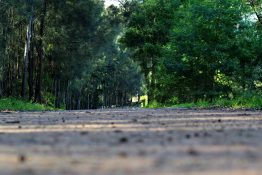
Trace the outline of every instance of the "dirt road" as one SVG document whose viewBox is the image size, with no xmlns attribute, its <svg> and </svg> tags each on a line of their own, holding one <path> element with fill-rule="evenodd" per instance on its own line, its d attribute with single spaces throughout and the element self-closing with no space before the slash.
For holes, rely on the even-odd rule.
<svg viewBox="0 0 262 175">
<path fill-rule="evenodd" d="M 70 111 L 62 112 L 0 112 L 0 175 L 101 175 L 198 175 L 262 175 L 262 111 L 208 110 L 160 109 L 155 110 L 141 109 L 118 109 L 113 110 Z"/>
</svg>

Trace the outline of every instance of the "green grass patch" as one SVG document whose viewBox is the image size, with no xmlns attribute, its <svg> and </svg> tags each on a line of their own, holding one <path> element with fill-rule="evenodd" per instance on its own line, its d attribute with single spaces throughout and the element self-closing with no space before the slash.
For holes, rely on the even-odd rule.
<svg viewBox="0 0 262 175">
<path fill-rule="evenodd" d="M 162 104 L 155 101 L 152 102 L 146 107 L 151 108 L 162 108 L 166 107 L 179 108 L 222 108 L 243 109 L 262 109 L 262 95 L 258 94 L 246 93 L 242 94 L 241 95 L 231 99 L 222 98 L 218 98 L 210 102 L 202 100 L 192 103 L 172 104 Z"/>
<path fill-rule="evenodd" d="M 211 104 L 206 101 L 199 101 L 196 103 L 189 103 L 173 104 L 168 103 L 166 104 L 156 102 L 158 101 L 154 101 L 150 103 L 149 102 L 148 106 L 145 107 L 148 108 L 164 108 L 168 107 L 177 108 L 204 108 L 211 107 Z"/>
<path fill-rule="evenodd" d="M 24 100 L 11 98 L 2 98 L 4 99 L 0 99 L 0 111 L 6 110 L 17 111 L 24 111 L 22 110 L 30 111 L 34 111 L 51 110 L 55 110 L 51 107 L 49 107 L 42 104 L 32 103 Z"/>
<path fill-rule="evenodd" d="M 214 101 L 213 106 L 222 107 L 227 107 L 237 109 L 245 108 L 256 109 L 262 109 L 262 96 L 260 95 L 244 95 L 239 97 L 231 99 L 218 99 Z"/>
</svg>

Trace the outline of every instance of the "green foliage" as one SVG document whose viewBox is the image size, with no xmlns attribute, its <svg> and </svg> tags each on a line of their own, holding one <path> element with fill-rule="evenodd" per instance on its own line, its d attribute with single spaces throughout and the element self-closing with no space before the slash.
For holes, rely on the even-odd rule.
<svg viewBox="0 0 262 175">
<path fill-rule="evenodd" d="M 203 107 L 212 105 L 234 107 L 248 106 L 252 107 L 261 105 L 257 94 L 261 94 L 262 80 L 262 34 L 261 1 L 249 1 L 245 3 L 241 0 L 219 0 L 215 1 L 205 0 L 123 0 L 120 7 L 110 6 L 106 10 L 103 6 L 103 1 L 89 0 L 18 1 L 12 0 L 1 0 L 0 8 L 0 97 L 13 97 L 28 96 L 30 100 L 39 101 L 50 106 L 63 107 L 71 109 L 94 108 L 129 105 L 131 96 L 148 95 L 149 107 L 168 106 L 177 105 L 186 103 L 186 106 L 198 106 Z M 30 19 L 33 19 L 32 41 L 27 60 L 23 57 L 25 52 L 25 40 Z M 27 80 L 23 81 L 27 73 Z M 40 100 L 39 95 L 45 98 Z"/>
<path fill-rule="evenodd" d="M 5 99 L 0 99 L 0 111 L 3 110 L 10 110 L 21 111 L 25 110 L 36 111 L 49 110 L 53 110 L 54 108 L 46 106 L 42 104 L 33 103 L 23 100 L 12 98 L 3 98 Z"/>
<path fill-rule="evenodd" d="M 55 97 L 52 93 L 46 92 L 43 94 L 43 96 L 45 100 L 45 101 L 44 105 L 49 106 L 53 108 L 55 108 L 54 103 L 55 105 Z M 61 109 L 66 109 L 62 107 L 61 107 Z"/>
<path fill-rule="evenodd" d="M 241 109 L 262 109 L 262 94 L 257 92 L 243 92 L 237 96 L 230 99 L 231 98 L 217 98 L 212 101 L 213 102 L 208 101 L 200 100 L 196 102 L 175 104 L 169 103 L 163 104 L 156 101 L 151 102 L 147 107 L 152 108 L 170 107 L 175 108 L 222 108 Z"/>
<path fill-rule="evenodd" d="M 230 99 L 218 99 L 212 104 L 215 106 L 222 107 L 239 108 L 249 108 L 258 109 L 262 109 L 262 95 L 257 93 L 258 92 L 245 92 L 240 95 L 235 97 L 236 98 Z"/>
<path fill-rule="evenodd" d="M 261 82 L 261 37 L 261 28 L 258 28 L 256 22 L 252 18 L 254 11 L 248 3 L 244 3 L 240 0 L 223 0 L 215 1 L 203 0 L 175 1 L 163 3 L 160 8 L 160 0 L 148 0 L 137 6 L 137 8 L 126 25 L 127 27 L 125 34 L 122 39 L 122 43 L 128 48 L 134 51 L 133 58 L 139 61 L 143 71 L 146 77 L 149 99 L 155 99 L 150 103 L 152 107 L 161 104 L 173 104 L 188 103 L 188 106 L 195 104 L 199 106 L 207 106 L 216 99 L 225 98 L 230 98 L 230 96 L 237 96 L 238 92 L 258 90 Z M 256 2 L 255 6 L 258 11 L 260 2 Z"/>
<path fill-rule="evenodd" d="M 162 104 L 157 102 L 158 101 L 154 100 L 152 101 L 148 104 L 149 105 L 144 107 L 146 108 L 159 108 L 164 107 L 166 106 Z"/>
<path fill-rule="evenodd" d="M 147 92 L 150 99 L 154 99 L 156 91 L 156 77 L 157 67 L 158 61 L 161 56 L 161 47 L 169 41 L 169 36 L 173 22 L 174 18 L 174 13 L 179 5 L 179 1 L 159 0 L 146 0 L 141 3 L 136 4 L 136 7 L 133 12 L 126 24 L 126 29 L 120 41 L 125 47 L 129 48 L 133 53 L 133 57 L 140 65 L 141 69 L 144 74 L 147 87 Z"/>
<path fill-rule="evenodd" d="M 234 1 L 216 1 L 211 3 L 210 1 L 203 1 L 200 3 L 197 1 L 193 1 L 186 6 L 184 6 L 177 12 L 179 17 L 173 30 L 172 39 L 169 44 L 170 46 L 165 49 L 166 54 L 163 58 L 162 64 L 164 73 L 167 76 L 172 76 L 175 81 L 170 85 L 178 88 L 173 95 L 177 95 L 184 101 L 196 101 L 200 99 L 208 99 L 213 98 L 221 93 L 220 89 L 224 87 L 218 84 L 214 80 L 217 71 L 221 71 L 227 75 L 230 70 L 230 60 L 234 65 L 238 62 L 234 60 L 236 55 L 231 54 L 234 44 L 235 23 L 241 19 L 241 15 L 237 7 L 240 6 Z M 224 88 L 222 93 L 226 93 Z M 161 80 L 161 74 L 159 74 Z M 222 71 L 227 70 L 227 72 Z"/>
</svg>

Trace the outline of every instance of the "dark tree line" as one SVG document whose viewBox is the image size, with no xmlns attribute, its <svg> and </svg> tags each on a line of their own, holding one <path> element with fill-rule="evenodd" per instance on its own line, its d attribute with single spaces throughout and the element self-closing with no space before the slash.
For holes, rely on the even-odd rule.
<svg viewBox="0 0 262 175">
<path fill-rule="evenodd" d="M 68 0 L 64 1 L 56 0 L 27 0 L 23 1 L 9 0 L 0 0 L 0 7 L 0 97 L 13 97 L 24 98 L 36 102 L 45 103 L 57 107 L 64 107 L 68 109 L 95 108 L 103 106 L 107 107 L 114 106 L 123 106 L 128 104 L 131 96 L 135 95 L 140 91 L 141 79 L 138 66 L 131 59 L 129 55 L 119 50 L 116 40 L 121 30 L 121 21 L 117 17 L 112 15 L 117 8 L 112 7 L 104 10 L 103 1 L 87 0 Z"/>
</svg>

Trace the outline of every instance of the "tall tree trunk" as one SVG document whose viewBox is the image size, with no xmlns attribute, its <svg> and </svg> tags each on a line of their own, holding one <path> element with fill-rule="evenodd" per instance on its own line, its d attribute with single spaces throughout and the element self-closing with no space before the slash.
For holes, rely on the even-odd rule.
<svg viewBox="0 0 262 175">
<path fill-rule="evenodd" d="M 28 71 L 28 67 L 29 57 L 31 46 L 32 33 L 33 19 L 33 14 L 31 14 L 31 15 L 28 26 L 27 27 L 26 41 L 25 45 L 24 54 L 24 58 L 23 62 L 24 62 L 23 74 L 22 83 L 22 88 L 21 95 L 24 99 L 26 95 L 26 88 L 28 72 L 26 71 Z M 32 8 L 33 10 L 33 7 Z"/>
<path fill-rule="evenodd" d="M 42 87 L 42 80 L 43 66 L 42 66 L 44 59 L 44 53 L 43 42 L 43 38 L 45 26 L 45 20 L 47 4 L 47 0 L 43 0 L 42 3 L 43 3 L 42 7 L 42 11 L 40 23 L 40 37 L 38 51 L 39 59 L 37 71 L 36 83 L 35 94 L 35 101 L 38 102 L 42 102 L 42 93 L 41 95 Z"/>
<path fill-rule="evenodd" d="M 81 89 L 79 93 L 78 92 L 77 101 L 77 110 L 80 110 L 81 106 Z"/>
<path fill-rule="evenodd" d="M 55 106 L 56 108 L 60 108 L 60 81 L 61 80 L 57 79 L 54 81 L 56 82 L 55 93 Z"/>
<path fill-rule="evenodd" d="M 88 97 L 87 102 L 87 109 L 90 109 L 90 94 L 88 94 L 87 99 Z"/>
<path fill-rule="evenodd" d="M 54 92 L 55 96 L 55 108 L 58 108 L 58 81 L 59 80 L 55 79 L 55 94 Z"/>
<path fill-rule="evenodd" d="M 32 46 L 32 49 L 30 51 L 28 61 L 29 59 L 28 67 L 29 65 L 28 70 L 29 75 L 28 79 L 29 93 L 29 100 L 32 100 L 34 93 L 34 81 L 33 83 L 34 77 L 34 49 Z M 32 26 L 32 36 L 34 33 L 34 26 Z M 32 45 L 34 45 L 33 43 L 32 41 Z M 33 36 L 32 37 L 33 39 Z"/>
</svg>

